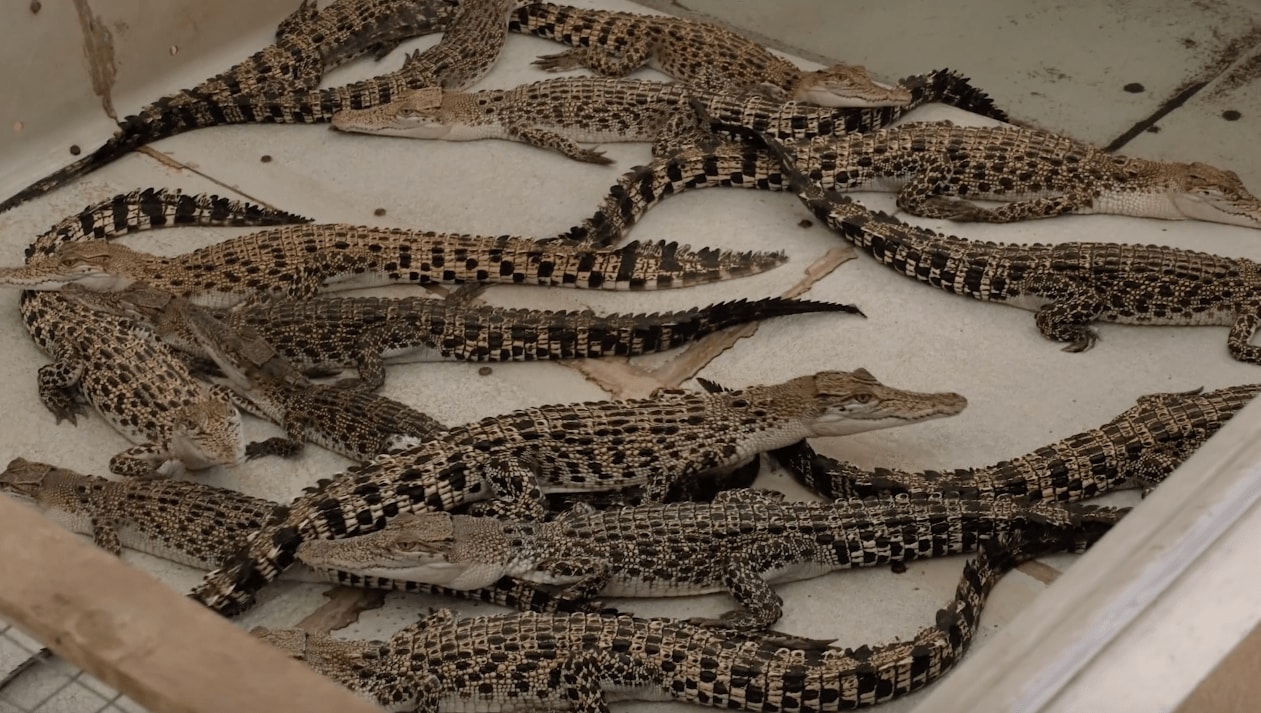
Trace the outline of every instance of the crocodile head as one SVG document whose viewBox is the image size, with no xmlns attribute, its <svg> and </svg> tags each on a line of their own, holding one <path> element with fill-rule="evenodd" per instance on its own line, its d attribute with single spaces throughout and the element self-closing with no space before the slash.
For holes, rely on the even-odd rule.
<svg viewBox="0 0 1261 713">
<path fill-rule="evenodd" d="M 369 577 L 380 577 L 433 584 L 464 590 L 489 586 L 505 575 L 511 553 L 500 522 L 492 518 L 456 516 L 443 512 L 405 513 L 394 518 L 382 530 L 350 538 L 335 540 L 307 540 L 300 545 L 297 554 L 299 560 L 316 569 L 335 569 Z"/>
<path fill-rule="evenodd" d="M 447 137 L 457 123 L 449 110 L 450 100 L 460 94 L 452 92 L 449 98 L 440 87 L 426 87 L 406 91 L 390 102 L 376 106 L 362 109 L 345 109 L 335 113 L 331 120 L 333 128 L 343 131 L 402 137 L 428 139 L 442 139 Z"/>
<path fill-rule="evenodd" d="M 811 391 L 814 404 L 815 414 L 811 428 L 816 436 L 838 436 L 903 425 L 926 420 L 956 415 L 966 407 L 967 401 L 962 395 L 949 392 L 932 393 L 909 391 L 884 385 L 867 371 L 861 368 L 851 372 L 821 372 L 800 382 Z"/>
<path fill-rule="evenodd" d="M 109 482 L 104 479 L 79 473 L 45 463 L 29 461 L 20 457 L 12 460 L 0 476 L 0 491 L 17 497 L 22 500 L 33 503 L 46 514 L 62 513 L 71 518 L 83 514 L 84 490 L 94 485 Z M 54 517 L 65 524 L 69 524 L 64 517 Z"/>
<path fill-rule="evenodd" d="M 1261 201 L 1247 190 L 1237 174 L 1202 163 L 1195 162 L 1187 164 L 1175 164 L 1169 194 L 1174 206 L 1183 218 L 1255 228 L 1261 228 Z"/>
<path fill-rule="evenodd" d="M 246 457 L 246 444 L 242 430 L 240 412 L 224 398 L 211 397 L 184 406 L 174 413 L 169 443 L 170 456 L 178 460 L 189 470 L 198 470 L 220 465 L 234 465 L 243 462 Z"/>
<path fill-rule="evenodd" d="M 33 500 L 43 487 L 46 478 L 60 469 L 48 464 L 29 461 L 20 457 L 12 460 L 4 472 L 0 474 L 0 490 Z"/>
<path fill-rule="evenodd" d="M 886 85 L 873 79 L 866 68 L 859 66 L 839 64 L 822 69 L 804 73 L 794 87 L 789 98 L 821 106 L 843 108 L 859 108 L 893 106 L 905 106 L 912 101 L 911 92 L 904 87 Z"/>
<path fill-rule="evenodd" d="M 52 254 L 20 267 L 0 269 L 0 284 L 7 284 L 33 290 L 58 290 L 69 284 L 77 284 L 91 291 L 117 291 L 143 279 L 141 267 L 153 258 L 119 244 L 93 240 L 89 241 L 64 243 Z"/>
</svg>

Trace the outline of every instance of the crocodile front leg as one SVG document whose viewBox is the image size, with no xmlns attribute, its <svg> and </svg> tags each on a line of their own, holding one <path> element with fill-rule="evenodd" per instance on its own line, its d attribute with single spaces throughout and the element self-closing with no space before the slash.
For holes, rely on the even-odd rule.
<svg viewBox="0 0 1261 713">
<path fill-rule="evenodd" d="M 782 616 L 783 600 L 765 579 L 763 574 L 771 562 L 781 566 L 815 560 L 815 548 L 812 542 L 796 539 L 759 543 L 734 554 L 727 563 L 723 579 L 724 585 L 739 605 L 736 609 L 725 612 L 718 618 L 694 618 L 688 621 L 695 624 L 753 631 L 768 628 Z"/>
<path fill-rule="evenodd" d="M 117 530 L 117 523 L 101 519 L 92 518 L 91 522 L 94 545 L 116 556 L 120 556 L 122 552 L 122 546 L 119 534 Z"/>
<path fill-rule="evenodd" d="M 64 355 L 54 362 L 40 367 L 38 371 L 38 386 L 40 399 L 48 410 L 53 414 L 58 424 L 63 420 L 68 420 L 72 425 L 76 424 L 78 415 L 86 414 L 86 409 L 76 398 L 77 388 L 85 366 L 84 361 Z"/>
<path fill-rule="evenodd" d="M 150 478 L 165 475 L 174 475 L 183 470 L 179 461 L 171 458 L 166 454 L 166 450 L 151 442 L 133 447 L 115 455 L 109 462 L 109 470 L 115 474 L 128 477 L 143 478 Z"/>
</svg>

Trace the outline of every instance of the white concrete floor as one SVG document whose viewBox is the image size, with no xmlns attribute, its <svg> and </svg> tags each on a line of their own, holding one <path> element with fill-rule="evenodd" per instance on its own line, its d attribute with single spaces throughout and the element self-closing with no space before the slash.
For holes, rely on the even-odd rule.
<svg viewBox="0 0 1261 713">
<path fill-rule="evenodd" d="M 779 295 L 803 281 L 810 266 L 827 267 L 805 296 L 859 303 L 868 320 L 816 315 L 771 321 L 706 364 L 695 351 L 603 364 L 499 364 L 485 377 L 471 364 L 414 365 L 393 371 L 385 391 L 451 425 L 533 404 L 639 394 L 665 374 L 694 373 L 732 386 L 779 381 L 820 370 L 866 367 L 888 384 L 914 389 L 959 391 L 970 399 L 969 409 L 952 419 L 814 444 L 820 451 L 864 464 L 924 469 L 981 465 L 1016 455 L 1105 421 L 1144 393 L 1218 387 L 1255 380 L 1261 372 L 1226 355 L 1224 329 L 1139 328 L 1102 325 L 1099 345 L 1086 354 L 1068 354 L 1040 337 L 1028 312 L 955 298 L 895 275 L 862 255 L 837 260 L 846 245 L 821 227 L 799 228 L 805 211 L 791 195 L 714 189 L 669 200 L 635 228 L 634 239 L 663 239 L 738 250 L 783 249 L 790 264 L 760 276 L 692 289 L 636 294 L 494 287 L 485 298 L 494 303 L 549 308 L 587 307 L 603 312 L 686 308 L 725 299 Z M 812 59 L 859 62 L 888 79 L 946 66 L 973 76 L 1013 117 L 1144 157 L 1207 161 L 1237 171 L 1248 185 L 1261 192 L 1260 95 L 1252 81 L 1261 60 L 1261 7 L 1247 1 L 1183 3 L 1167 0 L 1059 4 L 971 2 L 966 9 L 920 0 L 856 3 L 689 0 L 666 9 L 710 13 Z M 151 185 L 223 193 L 308 215 L 320 221 L 374 224 L 487 234 L 552 235 L 587 217 L 621 171 L 650 159 L 647 144 L 606 145 L 615 168 L 584 165 L 519 144 L 418 142 L 339 134 L 322 127 L 247 126 L 209 129 L 161 141 L 53 194 L 0 216 L 1 263 L 17 263 L 28 240 L 64 215 L 118 192 Z M 914 563 L 903 574 L 874 570 L 845 573 L 784 587 L 786 613 L 778 628 L 855 646 L 909 638 L 953 595 L 961 559 Z M 37 400 L 33 371 L 44 362 L 16 318 L 16 293 L 0 293 L 0 339 L 11 345 L 0 367 L 5 427 L 0 436 L 8 453 L 99 473 L 126 442 L 97 418 L 58 428 Z M 1166 244 L 1261 260 L 1261 233 L 1224 226 L 1097 217 L 1072 217 L 1015 226 L 929 225 L 968 237 L 1023 242 L 1087 239 Z M 64 146 L 76 141 L 89 150 L 107 137 L 112 125 L 90 102 L 44 132 L 5 136 L 0 148 L 14 158 L 0 179 L 4 196 L 70 159 Z M 262 461 L 208 475 L 210 481 L 281 501 L 347 463 L 314 447 L 298 462 Z M 228 66 L 268 40 L 274 26 L 261 23 L 187 65 L 113 97 L 120 114 Z M 347 604 L 326 599 L 321 587 L 279 583 L 241 625 L 289 626 L 314 612 L 331 622 Z M 985 612 L 978 643 L 1016 616 L 1072 558 L 1058 556 L 1005 579 Z M 347 616 L 339 635 L 382 637 L 411 621 L 431 600 L 391 595 L 383 606 Z M 511 36 L 499 64 L 482 87 L 507 87 L 544 77 L 528 61 L 557 47 L 540 39 Z M 127 238 L 137 248 L 175 254 L 245 231 L 178 229 Z M 712 597 L 683 601 L 615 602 L 633 612 L 670 615 L 720 611 L 728 602 Z M 326 87 L 398 67 L 403 51 L 433 44 L 432 36 L 409 43 L 379 64 L 364 61 L 328 75 Z M 137 554 L 131 560 L 183 591 L 199 580 L 200 573 Z M 806 497 L 785 475 L 768 471 L 759 483 Z M 910 118 L 969 120 L 956 112 L 931 106 Z M 130 9 L 102 7 L 103 21 L 118 30 Z M 862 195 L 866 204 L 893 212 L 891 196 Z M 69 703 L 40 709 L 70 713 L 98 709 Z M 251 437 L 271 436 L 276 429 L 251 421 Z M 17 121 L 19 110 L 0 102 L 0 120 Z M 922 696 L 912 696 L 883 710 L 908 711 Z M 575 3 L 640 10 L 626 1 Z M 1182 105 L 1169 110 L 1171 99 L 1201 85 Z M 686 710 L 683 705 L 659 704 L 633 710 Z"/>
</svg>

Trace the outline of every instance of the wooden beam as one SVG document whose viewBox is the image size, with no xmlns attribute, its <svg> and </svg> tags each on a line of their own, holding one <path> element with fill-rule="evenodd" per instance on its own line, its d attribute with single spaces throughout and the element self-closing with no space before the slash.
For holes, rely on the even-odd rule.
<svg viewBox="0 0 1261 713">
<path fill-rule="evenodd" d="M 260 641 L 143 572 L 86 543 L 21 504 L 0 495 L 0 614 L 71 662 L 156 713 L 272 713 L 291 710 L 306 713 L 371 713 L 380 709 Z"/>
</svg>

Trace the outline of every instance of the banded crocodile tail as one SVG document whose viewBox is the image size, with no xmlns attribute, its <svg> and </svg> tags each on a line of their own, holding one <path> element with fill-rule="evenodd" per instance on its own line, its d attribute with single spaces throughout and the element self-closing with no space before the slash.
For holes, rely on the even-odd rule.
<svg viewBox="0 0 1261 713">
<path fill-rule="evenodd" d="M 652 208 L 666 198 L 686 191 L 718 186 L 752 188 L 767 190 L 784 190 L 778 162 L 765 151 L 750 145 L 724 142 L 709 150 L 686 150 L 629 170 L 611 187 L 596 212 L 582 223 L 555 237 L 539 242 L 607 248 L 617 243 Z"/>
<path fill-rule="evenodd" d="M 941 69 L 922 74 L 908 77 L 898 82 L 912 92 L 912 101 L 904 108 L 903 113 L 926 103 L 941 103 L 1002 122 L 1010 121 L 1008 114 L 996 105 L 991 97 L 984 91 L 974 86 L 969 78 L 949 69 Z"/>
<path fill-rule="evenodd" d="M 111 198 L 89 206 L 55 224 L 26 248 L 25 255 L 27 262 L 37 254 L 50 255 L 60 243 L 93 239 L 105 239 L 135 232 L 169 227 L 188 226 L 265 226 L 307 223 L 310 219 L 285 211 L 207 193 L 189 194 L 162 188 L 143 188 L 115 195 Z"/>
<path fill-rule="evenodd" d="M 556 261 L 550 270 L 539 270 L 539 283 L 544 285 L 613 290 L 651 290 L 683 287 L 754 275 L 786 263 L 787 257 L 783 252 L 733 252 L 710 248 L 693 249 L 675 242 L 660 241 L 647 243 L 634 241 L 614 251 L 566 250 L 550 256 Z"/>
<path fill-rule="evenodd" d="M 619 351 L 611 350 L 604 352 L 631 355 L 675 348 L 721 330 L 774 317 L 823 312 L 841 312 L 866 317 L 857 306 L 846 304 L 773 297 L 755 300 L 739 300 L 718 303 L 681 312 L 640 315 L 610 315 L 598 320 L 599 328 L 604 331 L 606 344 L 613 338 Z M 570 320 L 573 316 L 564 316 L 561 320 Z"/>
<path fill-rule="evenodd" d="M 119 131 L 92 153 L 34 182 L 0 203 L 0 213 L 7 211 L 23 203 L 46 194 L 94 171 L 110 163 L 131 151 L 150 142 L 179 132 L 164 133 L 164 127 L 139 121 L 132 121 L 137 117 L 130 117 L 122 123 Z"/>
</svg>

